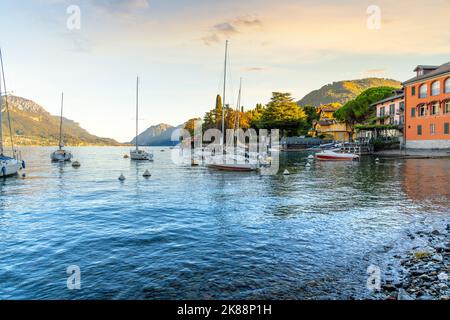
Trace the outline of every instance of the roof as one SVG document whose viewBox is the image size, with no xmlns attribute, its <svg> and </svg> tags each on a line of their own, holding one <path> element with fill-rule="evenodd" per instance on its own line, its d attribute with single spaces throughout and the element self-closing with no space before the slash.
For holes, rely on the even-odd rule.
<svg viewBox="0 0 450 320">
<path fill-rule="evenodd" d="M 371 104 L 371 106 L 379 105 L 380 104 L 391 101 L 398 99 L 403 99 L 404 97 L 404 93 L 400 93 L 402 94 L 397 94 L 381 100 Z"/>
<path fill-rule="evenodd" d="M 415 72 L 421 69 L 428 70 L 433 70 L 438 68 L 440 66 L 428 65 L 418 65 L 413 71 Z"/>
<path fill-rule="evenodd" d="M 450 73 L 450 62 L 448 62 L 427 73 L 423 75 L 412 78 L 404 82 L 403 85 L 409 84 L 418 81 L 430 78 L 444 74 L 449 73 Z M 425 66 L 421 66 L 422 68 Z"/>
</svg>

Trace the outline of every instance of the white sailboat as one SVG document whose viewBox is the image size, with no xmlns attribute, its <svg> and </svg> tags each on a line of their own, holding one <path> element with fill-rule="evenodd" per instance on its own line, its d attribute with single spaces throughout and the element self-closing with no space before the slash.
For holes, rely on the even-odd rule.
<svg viewBox="0 0 450 320">
<path fill-rule="evenodd" d="M 139 121 L 139 77 L 137 77 L 136 90 L 136 136 L 135 140 L 136 144 L 136 148 L 132 150 L 130 150 L 130 156 L 131 160 L 140 161 L 152 161 L 153 159 L 153 153 L 144 151 L 144 150 L 139 149 L 138 135 L 139 135 L 138 125 Z"/>
<path fill-rule="evenodd" d="M 54 162 L 64 162 L 71 161 L 72 157 L 73 157 L 71 153 L 69 151 L 65 150 L 64 149 L 62 132 L 63 122 L 63 115 L 64 97 L 64 93 L 62 93 L 61 100 L 61 107 L 60 126 L 59 147 L 59 149 L 51 154 L 51 160 Z"/>
<path fill-rule="evenodd" d="M 24 167 L 24 161 L 19 160 L 16 152 L 14 148 L 10 117 L 9 114 L 7 98 L 6 83 L 4 74 L 3 61 L 2 53 L 0 48 L 0 63 L 1 67 L 0 90 L 0 177 L 6 178 L 10 176 L 17 175 L 19 171 Z M 4 85 L 5 91 L 5 106 L 8 113 L 8 120 L 10 129 L 10 133 L 12 153 L 13 157 L 6 156 L 4 153 L 3 136 L 3 105 L 2 84 L 2 80 Z"/>
<path fill-rule="evenodd" d="M 245 152 L 242 154 L 237 153 L 235 154 L 227 154 L 224 152 L 221 154 L 217 155 L 210 158 L 208 162 L 207 167 L 212 169 L 224 171 L 228 171 L 245 172 L 254 171 L 258 170 L 259 166 L 259 162 L 256 158 L 252 160 Z M 222 150 L 224 149 L 225 133 L 225 117 L 226 95 L 227 66 L 228 50 L 228 41 L 226 41 L 225 52 L 224 78 L 223 97 L 222 120 L 222 131 L 221 144 Z M 237 110 L 238 114 L 237 123 L 237 129 L 239 129 L 239 118 L 240 106 L 242 87 L 242 80 L 240 84 L 238 103 Z M 239 144 L 239 139 L 237 139 L 237 143 Z M 245 151 L 245 145 L 244 148 Z"/>
</svg>

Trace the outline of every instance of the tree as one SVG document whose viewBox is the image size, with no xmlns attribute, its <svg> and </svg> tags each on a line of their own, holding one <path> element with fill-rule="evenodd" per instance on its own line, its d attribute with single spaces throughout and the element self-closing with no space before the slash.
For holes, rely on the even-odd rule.
<svg viewBox="0 0 450 320">
<path fill-rule="evenodd" d="M 383 86 L 384 87 L 376 87 L 368 89 L 363 92 L 353 100 L 349 101 L 341 108 L 336 111 L 334 115 L 337 120 L 345 122 L 349 125 L 354 134 L 356 124 L 361 124 L 374 115 L 376 110 L 374 106 L 371 106 L 371 104 L 386 98 L 392 95 L 396 88 Z"/>
<path fill-rule="evenodd" d="M 270 101 L 266 106 L 262 114 L 260 119 L 257 123 L 257 128 L 274 129 L 278 129 L 282 130 L 284 135 L 296 135 L 300 133 L 300 130 L 304 129 L 307 117 L 305 113 L 292 98 L 290 93 L 286 93 L 274 92 Z"/>
<path fill-rule="evenodd" d="M 302 107 L 302 108 L 306 115 L 306 124 L 308 128 L 308 129 L 312 129 L 315 121 L 319 120 L 320 119 L 320 115 L 318 112 L 317 108 L 315 106 L 307 105 L 306 105 Z"/>
</svg>

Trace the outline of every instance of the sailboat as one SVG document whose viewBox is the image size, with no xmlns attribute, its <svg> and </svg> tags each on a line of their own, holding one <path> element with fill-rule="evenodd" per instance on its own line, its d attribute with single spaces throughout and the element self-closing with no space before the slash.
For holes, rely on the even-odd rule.
<svg viewBox="0 0 450 320">
<path fill-rule="evenodd" d="M 225 122 L 226 90 L 227 70 L 228 48 L 228 41 L 226 41 L 225 50 L 224 78 L 223 97 L 222 120 L 222 131 L 221 144 L 222 154 L 217 155 L 211 158 L 206 167 L 217 170 L 226 171 L 246 172 L 258 170 L 259 166 L 258 161 L 251 161 L 250 157 L 246 154 L 239 154 L 238 152 L 234 154 L 226 154 L 224 150 L 225 132 Z M 239 119 L 240 105 L 242 89 L 242 79 L 240 85 L 238 103 L 237 110 L 238 114 L 237 121 L 237 129 L 239 129 Z M 237 143 L 239 144 L 239 139 L 237 139 Z M 245 145 L 244 148 L 245 151 Z"/>
<path fill-rule="evenodd" d="M 6 83 L 4 74 L 3 61 L 2 53 L 0 48 L 0 63 L 1 67 L 0 90 L 0 177 L 4 177 L 3 178 L 15 175 L 25 166 L 24 161 L 20 161 L 14 147 L 12 131 L 10 118 L 7 99 Z M 4 154 L 3 135 L 3 106 L 2 83 L 2 79 L 4 84 L 5 92 L 5 103 L 6 109 L 8 113 L 8 120 L 10 129 L 10 133 L 12 153 L 12 157 L 7 156 Z"/>
<path fill-rule="evenodd" d="M 138 119 L 139 113 L 139 77 L 137 77 L 136 90 L 136 136 L 135 140 L 136 144 L 135 146 L 136 148 L 130 151 L 130 156 L 131 160 L 142 161 L 152 161 L 153 159 L 153 153 L 144 151 L 144 150 L 139 149 L 138 135 L 139 135 L 138 127 L 139 117 Z"/>
<path fill-rule="evenodd" d="M 62 132 L 63 122 L 63 115 L 64 97 L 64 93 L 62 93 L 61 100 L 61 113 L 60 120 L 59 145 L 59 149 L 51 154 L 51 160 L 54 162 L 64 162 L 71 161 L 72 157 L 73 157 L 71 153 L 69 151 L 65 150 L 64 149 Z"/>
</svg>

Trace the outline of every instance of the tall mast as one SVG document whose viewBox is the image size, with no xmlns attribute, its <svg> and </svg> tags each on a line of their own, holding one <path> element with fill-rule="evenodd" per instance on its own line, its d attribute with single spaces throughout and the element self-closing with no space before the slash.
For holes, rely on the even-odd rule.
<svg viewBox="0 0 450 320">
<path fill-rule="evenodd" d="M 237 124 L 236 126 L 238 130 L 240 126 L 240 121 L 241 103 L 242 85 L 242 76 L 240 79 L 239 93 L 238 95 L 237 112 Z"/>
<path fill-rule="evenodd" d="M 139 105 L 139 76 L 137 77 L 136 88 L 136 150 L 140 149 L 139 148 L 138 139 L 138 123 Z"/>
<path fill-rule="evenodd" d="M 62 134 L 63 118 L 63 114 L 64 98 L 64 94 L 62 91 L 61 100 L 61 108 L 60 125 L 60 131 L 59 144 L 59 148 L 61 151 L 63 147 Z"/>
<path fill-rule="evenodd" d="M 5 105 L 7 112 L 7 116 L 9 128 L 11 146 L 13 157 L 15 153 L 14 144 L 13 133 L 11 117 L 9 111 L 7 96 L 7 92 L 5 76 L 3 61 L 3 57 L 1 49 L 0 50 L 0 59 L 1 73 L 0 84 L 2 80 L 3 81 L 3 85 L 5 97 Z M 1 146 L 1 153 L 3 153 L 3 136 L 4 135 L 0 134 Z M 2 130 L 2 122 L 1 109 L 0 112 L 0 133 Z M 0 110 L 2 103 L 3 99 L 0 97 Z M 0 89 L 0 95 L 1 97 L 1 87 Z"/>
<path fill-rule="evenodd" d="M 225 54 L 224 73 L 224 78 L 223 95 L 222 114 L 222 139 L 221 144 L 222 142 L 222 148 L 223 148 L 225 140 L 225 118 L 226 98 L 226 86 L 227 72 L 227 68 L 228 48 L 228 40 L 226 40 L 225 50 Z"/>
<path fill-rule="evenodd" d="M 2 81 L 0 77 L 0 156 L 3 156 L 4 149 L 3 148 L 3 142 L 2 119 L 2 107 L 3 103 L 2 94 Z M 1 55 L 1 48 L 0 50 L 0 57 Z M 3 71 L 3 65 L 2 68 L 2 73 Z"/>
</svg>

